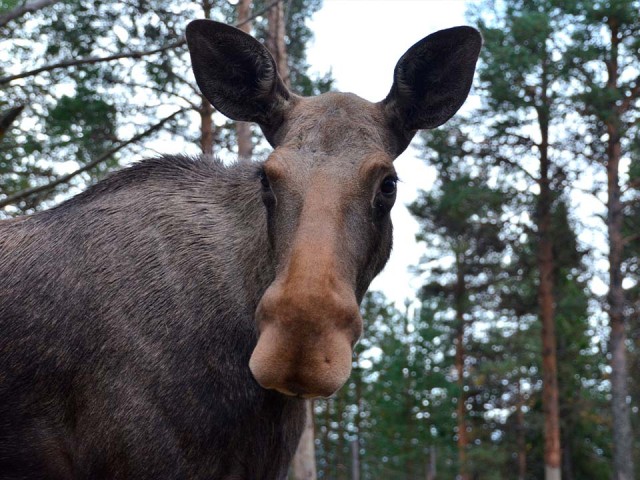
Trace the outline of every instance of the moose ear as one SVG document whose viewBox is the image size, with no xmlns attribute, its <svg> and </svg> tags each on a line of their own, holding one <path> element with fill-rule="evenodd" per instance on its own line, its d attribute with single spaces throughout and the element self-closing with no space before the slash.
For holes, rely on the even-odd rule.
<svg viewBox="0 0 640 480">
<path fill-rule="evenodd" d="M 399 129 L 409 142 L 416 130 L 434 128 L 444 123 L 455 114 L 465 101 L 472 83 L 475 67 L 482 43 L 482 38 L 479 32 L 473 28 L 462 26 L 439 31 L 424 38 L 411 47 L 400 59 L 395 67 L 393 85 L 387 97 L 381 103 L 390 124 Z"/>
<path fill-rule="evenodd" d="M 186 37 L 191 57 L 194 74 L 200 90 L 216 109 L 233 120 L 250 121 L 258 123 L 268 137 L 281 125 L 291 94 L 279 76 L 273 57 L 261 43 L 249 35 L 234 27 L 210 20 L 194 20 L 187 26 Z"/>
</svg>

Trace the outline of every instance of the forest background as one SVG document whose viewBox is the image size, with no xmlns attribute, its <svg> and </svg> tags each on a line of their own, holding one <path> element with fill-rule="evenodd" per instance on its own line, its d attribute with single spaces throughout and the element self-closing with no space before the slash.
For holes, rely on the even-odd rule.
<svg viewBox="0 0 640 480">
<path fill-rule="evenodd" d="M 304 436 L 291 473 L 291 478 L 372 479 L 455 478 L 640 479 L 640 111 L 640 1 L 625 0 L 593 1 L 519 0 L 507 2 L 481 0 L 466 3 L 466 23 L 479 27 L 485 39 L 470 107 L 444 126 L 422 135 L 413 143 L 431 176 L 408 208 L 419 228 L 412 270 L 418 283 L 404 307 L 373 291 L 362 305 L 366 325 L 349 383 L 333 398 L 313 402 L 309 435 Z M 263 158 L 268 150 L 255 126 L 233 123 L 216 113 L 195 87 L 183 39 L 184 26 L 194 18 L 211 18 L 235 24 L 261 39 L 270 48 L 285 78 L 299 94 L 313 95 L 333 88 L 333 73 L 312 71 L 306 56 L 313 34 L 310 20 L 322 7 L 321 0 L 154 1 L 0 0 L 0 216 L 9 217 L 49 208 L 131 161 L 162 152 L 214 153 L 229 161 Z M 367 59 L 354 60 L 366 76 Z M 353 3 L 366 11 L 367 1 Z"/>
</svg>

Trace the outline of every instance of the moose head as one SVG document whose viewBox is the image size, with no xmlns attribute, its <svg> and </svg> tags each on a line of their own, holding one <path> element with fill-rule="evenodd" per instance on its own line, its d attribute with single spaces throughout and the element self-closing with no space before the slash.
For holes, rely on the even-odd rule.
<svg viewBox="0 0 640 480">
<path fill-rule="evenodd" d="M 254 316 L 260 334 L 248 366 L 259 384 L 265 388 L 302 397 L 329 396 L 345 383 L 351 370 L 353 348 L 363 329 L 358 307 L 372 279 L 381 271 L 389 256 L 392 244 L 390 212 L 395 200 L 397 178 L 392 161 L 405 150 L 417 130 L 436 128 L 455 114 L 468 96 L 482 40 L 480 34 L 471 27 L 458 27 L 440 31 L 420 40 L 401 57 L 394 70 L 392 88 L 384 100 L 372 103 L 353 94 L 332 92 L 313 97 L 296 96 L 281 80 L 272 56 L 260 42 L 234 27 L 208 20 L 196 20 L 187 27 L 187 40 L 197 83 L 205 97 L 222 113 L 231 119 L 258 123 L 273 150 L 259 170 L 268 235 L 275 268 L 275 277 L 261 298 Z"/>
</svg>

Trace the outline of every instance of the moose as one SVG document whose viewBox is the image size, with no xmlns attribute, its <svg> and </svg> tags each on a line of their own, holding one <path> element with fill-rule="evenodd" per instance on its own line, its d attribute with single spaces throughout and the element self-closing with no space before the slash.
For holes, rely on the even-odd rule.
<svg viewBox="0 0 640 480">
<path fill-rule="evenodd" d="M 195 77 L 201 91 L 215 108 L 231 119 L 256 122 L 274 149 L 264 162 L 225 164 L 212 157 L 166 156 L 144 160 L 110 176 L 58 206 L 45 211 L 0 222 L 0 479 L 284 479 L 304 425 L 305 398 L 330 396 L 346 382 L 351 370 L 353 348 L 363 329 L 358 307 L 369 285 L 388 260 L 392 244 L 390 213 L 397 192 L 393 160 L 405 150 L 416 131 L 441 126 L 461 107 L 469 92 L 482 39 L 472 27 L 457 27 L 430 34 L 410 48 L 397 62 L 389 95 L 374 104 L 350 93 L 329 92 L 315 97 L 300 97 L 285 86 L 267 49 L 259 41 L 233 27 L 210 20 L 196 20 L 187 25 L 186 36 Z"/>
</svg>

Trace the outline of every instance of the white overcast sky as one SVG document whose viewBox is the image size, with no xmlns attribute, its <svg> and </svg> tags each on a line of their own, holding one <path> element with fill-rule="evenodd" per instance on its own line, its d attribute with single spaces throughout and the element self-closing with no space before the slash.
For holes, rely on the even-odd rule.
<svg viewBox="0 0 640 480">
<path fill-rule="evenodd" d="M 467 24 L 464 17 L 465 0 L 324 0 L 323 6 L 309 24 L 315 35 L 315 39 L 308 49 L 308 62 L 314 71 L 324 73 L 330 69 L 335 79 L 335 87 L 341 91 L 353 92 L 370 101 L 379 101 L 385 97 L 391 86 L 393 68 L 403 53 L 415 43 L 429 34 L 441 29 Z M 370 289 L 382 291 L 400 307 L 406 298 L 413 299 L 421 283 L 409 271 L 409 267 L 415 265 L 425 249 L 414 240 L 418 225 L 404 206 L 415 200 L 418 189 L 429 188 L 435 175 L 416 156 L 415 152 L 411 146 L 395 162 L 400 180 L 397 202 L 393 210 L 392 217 L 394 225 L 394 248 L 389 262 L 384 270 L 373 282 Z"/>
</svg>

